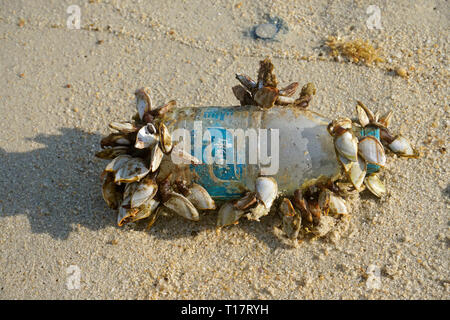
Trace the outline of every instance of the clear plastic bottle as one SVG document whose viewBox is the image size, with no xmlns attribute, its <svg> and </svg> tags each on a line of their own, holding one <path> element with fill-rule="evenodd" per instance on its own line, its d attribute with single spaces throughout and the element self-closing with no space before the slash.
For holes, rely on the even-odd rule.
<svg viewBox="0 0 450 320">
<path fill-rule="evenodd" d="M 164 121 L 172 134 L 173 140 L 179 140 L 180 144 L 191 150 L 191 154 L 201 161 L 201 164 L 174 164 L 170 157 L 166 157 L 161 167 L 162 175 L 172 172 L 174 176 L 195 182 L 205 187 L 213 198 L 223 200 L 238 198 L 247 190 L 253 190 L 256 177 L 261 174 L 274 177 L 278 183 L 279 192 L 291 193 L 302 185 L 305 180 L 319 177 L 320 175 L 333 176 L 339 172 L 339 166 L 335 154 L 332 138 L 326 130 L 329 120 L 313 112 L 292 107 L 278 106 L 264 110 L 255 106 L 240 106 L 238 107 L 203 107 L 175 109 L 164 116 Z M 190 144 L 184 145 L 184 138 L 190 140 Z M 180 140 L 180 132 L 184 132 L 184 137 Z M 243 135 L 246 141 L 243 145 Z"/>
</svg>

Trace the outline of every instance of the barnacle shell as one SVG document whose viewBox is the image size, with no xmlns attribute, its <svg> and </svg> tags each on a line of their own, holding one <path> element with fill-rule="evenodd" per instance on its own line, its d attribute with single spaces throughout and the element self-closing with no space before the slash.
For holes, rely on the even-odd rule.
<svg viewBox="0 0 450 320">
<path fill-rule="evenodd" d="M 159 167 L 163 158 L 164 154 L 159 145 L 155 145 L 151 152 L 150 166 L 150 170 L 151 172 L 155 172 Z"/>
<path fill-rule="evenodd" d="M 368 118 L 369 122 L 373 122 L 375 121 L 375 117 L 372 111 L 360 101 L 357 101 L 357 105 L 365 111 L 366 115 Z"/>
<path fill-rule="evenodd" d="M 131 141 L 128 138 L 126 134 L 120 133 L 112 133 L 102 139 L 101 140 L 101 147 L 109 146 L 124 145 L 126 146 L 131 145 Z"/>
<path fill-rule="evenodd" d="M 190 220 L 197 221 L 199 220 L 199 214 L 197 210 L 191 202 L 187 198 L 180 194 L 175 192 L 170 192 L 168 195 L 168 199 L 162 204 L 166 207 L 183 217 Z"/>
<path fill-rule="evenodd" d="M 269 108 L 273 106 L 278 97 L 278 91 L 276 88 L 268 87 L 263 87 L 256 92 L 254 98 L 255 102 L 260 106 L 264 108 Z"/>
<path fill-rule="evenodd" d="M 118 183 L 126 182 L 127 183 L 138 181 L 149 173 L 149 169 L 145 165 L 144 161 L 139 158 L 132 158 L 123 165 L 120 168 L 116 173 L 115 178 L 115 182 Z"/>
<path fill-rule="evenodd" d="M 216 206 L 214 201 L 206 190 L 206 189 L 199 185 L 195 183 L 193 183 L 189 188 L 189 193 L 186 197 L 194 206 L 196 208 L 199 210 L 212 210 L 216 209 Z"/>
<path fill-rule="evenodd" d="M 152 103 L 150 95 L 150 90 L 147 88 L 141 88 L 135 92 L 136 100 L 136 104 L 139 115 L 139 117 L 142 121 L 145 112 L 150 112 L 152 109 Z"/>
<path fill-rule="evenodd" d="M 110 129 L 111 128 L 117 130 L 123 133 L 131 133 L 137 131 L 138 129 L 135 125 L 129 122 L 113 122 L 109 124 Z"/>
<path fill-rule="evenodd" d="M 234 205 L 237 209 L 244 210 L 248 209 L 250 207 L 254 204 L 255 204 L 257 200 L 256 193 L 254 192 L 248 192 L 245 196 L 236 201 Z"/>
<path fill-rule="evenodd" d="M 391 121 L 393 113 L 391 109 L 390 111 L 389 111 L 385 114 L 378 120 L 378 123 L 385 127 L 388 127 Z"/>
<path fill-rule="evenodd" d="M 111 172 L 115 173 L 116 172 L 127 162 L 132 158 L 130 155 L 127 155 L 123 154 L 125 155 L 120 155 L 113 159 L 106 167 L 104 171 Z"/>
<path fill-rule="evenodd" d="M 280 212 L 281 216 L 292 216 L 296 214 L 295 210 L 291 202 L 288 198 L 283 198 L 280 205 L 279 210 L 279 214 Z"/>
<path fill-rule="evenodd" d="M 122 199 L 122 194 L 119 190 L 119 188 L 114 182 L 114 174 L 110 173 L 108 173 L 103 183 L 102 188 L 102 194 L 105 201 L 109 207 L 113 209 L 117 209 L 118 206 Z"/>
<path fill-rule="evenodd" d="M 131 196 L 130 205 L 133 208 L 138 207 L 148 200 L 153 198 L 156 194 L 158 189 L 158 185 L 157 184 L 153 179 L 148 176 L 147 177 L 140 181 L 137 185 Z"/>
<path fill-rule="evenodd" d="M 365 110 L 359 105 L 357 105 L 356 108 L 356 110 L 359 122 L 362 127 L 363 127 L 367 126 L 370 122 L 369 118 Z"/>
<path fill-rule="evenodd" d="M 340 154 L 336 151 L 337 155 L 337 158 L 339 162 L 342 166 L 343 167 L 345 172 L 347 172 L 351 169 L 351 165 L 352 167 L 354 161 L 352 161 L 345 157 Z"/>
<path fill-rule="evenodd" d="M 137 135 L 136 138 L 135 148 L 140 149 L 151 147 L 152 147 L 159 141 L 159 137 L 156 130 L 155 126 L 151 123 L 148 123 L 147 125 L 143 127 L 139 130 Z"/>
<path fill-rule="evenodd" d="M 398 135 L 388 146 L 390 150 L 397 154 L 397 155 L 405 157 L 418 157 L 418 155 L 411 145 L 408 139 L 400 135 Z"/>
<path fill-rule="evenodd" d="M 256 180 L 255 184 L 255 188 L 257 195 L 258 199 L 261 200 L 265 207 L 269 210 L 272 205 L 273 201 L 274 201 L 278 194 L 278 188 L 277 183 L 275 179 L 271 177 L 258 177 Z"/>
<path fill-rule="evenodd" d="M 232 87 L 233 94 L 235 95 L 235 96 L 240 102 L 242 106 L 247 105 L 254 105 L 255 103 L 249 92 L 241 85 L 239 85 Z"/>
<path fill-rule="evenodd" d="M 294 95 L 298 87 L 299 83 L 298 82 L 294 82 L 288 85 L 288 86 L 284 88 L 279 91 L 279 94 L 283 96 L 290 97 Z"/>
<path fill-rule="evenodd" d="M 221 227 L 234 224 L 239 220 L 244 213 L 244 211 L 236 208 L 233 204 L 232 202 L 226 202 L 220 207 L 217 218 L 217 224 L 216 222 L 217 227 Z"/>
<path fill-rule="evenodd" d="M 308 209 L 307 206 L 305 199 L 303 197 L 301 189 L 297 189 L 294 193 L 294 203 L 295 207 L 299 209 L 301 213 L 302 219 L 304 219 L 308 222 L 310 223 L 313 221 L 311 213 Z"/>
<path fill-rule="evenodd" d="M 350 181 L 356 189 L 360 190 L 362 184 L 363 184 L 366 173 L 366 168 L 367 166 L 365 160 L 360 157 L 358 157 L 358 161 L 352 163 L 352 165 L 349 172 L 347 172 Z"/>
<path fill-rule="evenodd" d="M 331 213 L 336 214 L 343 215 L 348 214 L 348 210 L 345 204 L 345 202 L 342 198 L 331 193 L 330 195 L 329 202 L 329 208 Z"/>
<path fill-rule="evenodd" d="M 276 104 L 281 105 L 286 105 L 295 103 L 296 99 L 291 97 L 279 95 L 276 100 Z"/>
<path fill-rule="evenodd" d="M 347 130 L 340 135 L 336 137 L 334 141 L 335 147 L 339 154 L 340 154 L 348 159 L 352 161 L 357 161 L 358 145 L 358 141 L 357 139 L 350 130 Z"/>
<path fill-rule="evenodd" d="M 129 150 L 130 149 L 126 146 L 115 146 L 113 147 L 104 149 L 96 153 L 95 156 L 102 159 L 113 159 L 122 154 L 126 154 Z"/>
<path fill-rule="evenodd" d="M 257 83 L 248 76 L 246 75 L 240 74 L 236 74 L 236 79 L 240 81 L 240 82 L 244 87 L 245 88 L 250 91 L 256 88 L 257 87 Z"/>
<path fill-rule="evenodd" d="M 377 174 L 370 174 L 365 178 L 364 182 L 367 187 L 370 191 L 373 194 L 378 197 L 382 197 L 386 192 L 386 189 L 383 183 L 379 178 Z"/>
<path fill-rule="evenodd" d="M 130 204 L 130 197 L 124 197 L 124 198 L 119 208 L 118 213 L 117 220 L 118 226 L 121 226 L 130 221 L 130 219 L 140 210 L 137 208 L 129 208 Z"/>
<path fill-rule="evenodd" d="M 165 125 L 165 124 L 161 122 L 159 128 L 159 136 L 160 144 L 162 151 L 166 154 L 170 153 L 173 147 L 172 140 L 170 133 L 168 129 Z"/>
<path fill-rule="evenodd" d="M 384 166 L 386 162 L 386 158 L 384 148 L 380 141 L 376 137 L 372 136 L 366 136 L 359 141 L 358 147 L 358 151 L 361 156 L 365 159 L 367 163 L 375 164 L 380 166 Z"/>
<path fill-rule="evenodd" d="M 160 117 L 162 116 L 176 106 L 176 101 L 174 100 L 172 100 L 152 112 L 152 114 Z"/>
<path fill-rule="evenodd" d="M 134 216 L 130 217 L 130 221 L 128 222 L 135 222 L 135 221 L 147 218 L 151 215 L 153 214 L 153 222 L 150 223 L 154 224 L 153 223 L 156 219 L 156 210 L 160 202 L 154 199 L 149 199 L 146 201 L 138 208 L 139 210 Z"/>
<path fill-rule="evenodd" d="M 288 198 L 284 198 L 280 205 L 279 211 L 282 217 L 282 230 L 289 238 L 293 239 L 297 238 L 300 230 L 301 224 L 301 218 L 299 214 L 295 210 L 291 202 Z"/>
</svg>

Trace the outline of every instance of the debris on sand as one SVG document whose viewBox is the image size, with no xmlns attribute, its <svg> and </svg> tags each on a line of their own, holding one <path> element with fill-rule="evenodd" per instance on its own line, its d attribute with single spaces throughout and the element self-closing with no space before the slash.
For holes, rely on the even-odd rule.
<svg viewBox="0 0 450 320">
<path fill-rule="evenodd" d="M 364 62 L 366 65 L 370 65 L 374 62 L 377 63 L 385 61 L 380 55 L 381 48 L 374 48 L 370 41 L 359 39 L 349 41 L 341 40 L 335 37 L 330 36 L 325 44 L 331 49 L 330 55 L 334 57 L 344 56 L 354 63 Z"/>
</svg>

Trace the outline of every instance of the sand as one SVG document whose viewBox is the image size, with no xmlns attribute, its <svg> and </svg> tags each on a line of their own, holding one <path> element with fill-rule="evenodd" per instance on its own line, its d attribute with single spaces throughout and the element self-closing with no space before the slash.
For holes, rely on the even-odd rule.
<svg viewBox="0 0 450 320">
<path fill-rule="evenodd" d="M 0 125 L 0 299 L 449 299 L 449 147 L 448 54 L 450 9 L 447 1 L 221 1 L 190 1 L 171 3 L 164 1 L 3 1 L 0 6 Z M 331 118 L 353 115 L 356 100 L 364 101 L 370 107 L 383 113 L 390 109 L 395 112 L 391 129 L 408 137 L 422 154 L 419 160 L 390 157 L 382 176 L 388 188 L 387 195 L 380 200 L 366 194 L 353 203 L 346 229 L 337 238 L 302 242 L 292 246 L 280 239 L 277 217 L 267 216 L 260 223 L 244 220 L 218 234 L 214 231 L 215 215 L 204 216 L 197 224 L 175 216 L 160 218 L 149 232 L 143 225 L 116 227 L 116 214 L 106 207 L 101 195 L 99 175 L 106 163 L 93 157 L 110 121 L 129 119 L 135 112 L 134 90 L 143 86 L 151 87 L 154 103 L 161 104 L 175 98 L 180 106 L 236 105 L 230 86 L 237 84 L 233 74 L 240 72 L 255 76 L 259 60 L 267 56 L 272 58 L 281 84 L 315 82 L 318 92 L 309 108 Z M 382 48 L 386 62 L 378 66 L 367 66 L 331 58 L 323 44 L 329 35 L 350 39 L 364 38 Z M 281 17 L 290 29 L 275 41 L 254 40 L 248 33 L 254 25 L 265 22 L 264 14 Z M 68 6 L 78 4 L 81 10 L 81 30 L 69 30 L 66 25 Z M 382 30 L 368 29 L 366 8 L 373 3 L 380 8 Z M 402 67 L 408 74 L 405 79 L 391 70 Z M 380 275 L 373 286 L 371 271 Z M 81 286 L 72 280 L 78 273 Z"/>
</svg>

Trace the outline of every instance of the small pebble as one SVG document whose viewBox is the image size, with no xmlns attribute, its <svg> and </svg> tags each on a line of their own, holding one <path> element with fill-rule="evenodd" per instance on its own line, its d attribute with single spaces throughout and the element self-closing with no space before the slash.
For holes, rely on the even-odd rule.
<svg viewBox="0 0 450 320">
<path fill-rule="evenodd" d="M 398 67 L 397 69 L 396 67 L 396 71 L 395 69 L 397 75 L 403 78 L 406 78 L 407 76 L 407 72 L 404 68 Z"/>
</svg>

